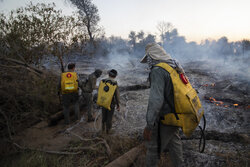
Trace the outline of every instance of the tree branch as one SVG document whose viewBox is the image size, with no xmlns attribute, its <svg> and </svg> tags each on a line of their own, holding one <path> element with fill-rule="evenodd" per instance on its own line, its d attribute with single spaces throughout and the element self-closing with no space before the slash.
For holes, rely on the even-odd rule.
<svg viewBox="0 0 250 167">
<path fill-rule="evenodd" d="M 11 133 L 11 132 L 8 119 L 4 112 L 3 112 L 1 108 L 0 107 L 0 112 L 3 116 L 6 122 L 6 125 L 8 129 L 8 134 L 11 141 L 13 140 Z"/>
<path fill-rule="evenodd" d="M 0 57 L 0 60 L 3 60 L 13 63 L 27 67 L 26 68 L 26 69 L 39 75 L 43 74 L 43 71 L 42 71 L 27 64 L 19 60 L 14 59 L 5 57 Z"/>
</svg>

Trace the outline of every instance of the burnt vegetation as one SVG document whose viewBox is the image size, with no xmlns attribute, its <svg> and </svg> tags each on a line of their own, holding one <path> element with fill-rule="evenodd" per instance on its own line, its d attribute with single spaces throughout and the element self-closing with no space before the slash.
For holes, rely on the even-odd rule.
<svg viewBox="0 0 250 167">
<path fill-rule="evenodd" d="M 1 101 L 0 108 L 1 118 L 0 132 L 2 142 L 12 142 L 12 136 L 19 130 L 26 128 L 58 111 L 59 107 L 59 102 L 57 92 L 58 77 L 54 71 L 45 70 L 43 65 L 47 60 L 52 61 L 59 65 L 62 72 L 65 66 L 63 61 L 67 57 L 74 51 L 80 51 L 87 54 L 86 46 L 90 39 L 88 35 L 87 31 L 82 22 L 77 22 L 81 15 L 71 16 L 64 16 L 61 11 L 55 9 L 55 4 L 31 4 L 14 10 L 8 15 L 0 14 L 0 40 L 1 38 L 0 53 L 1 95 L 0 97 Z"/>
</svg>

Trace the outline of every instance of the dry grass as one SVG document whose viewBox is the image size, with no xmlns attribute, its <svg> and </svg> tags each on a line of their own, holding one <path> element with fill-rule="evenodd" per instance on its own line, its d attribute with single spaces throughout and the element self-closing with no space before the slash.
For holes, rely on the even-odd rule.
<svg viewBox="0 0 250 167">
<path fill-rule="evenodd" d="M 51 167 L 49 166 L 58 167 L 72 167 L 79 166 L 83 167 L 87 166 L 96 167 L 101 167 L 106 165 L 121 155 L 122 155 L 140 143 L 137 140 L 129 138 L 122 138 L 118 136 L 112 136 L 102 135 L 100 137 L 106 140 L 112 152 L 111 156 L 107 155 L 105 146 L 101 144 L 96 146 L 96 140 L 90 140 L 85 142 L 81 141 L 72 141 L 66 148 L 67 151 L 73 150 L 77 151 L 76 148 L 91 147 L 91 149 L 83 151 L 81 154 L 76 155 L 72 155 L 48 154 L 43 152 L 37 151 L 23 151 L 17 154 L 10 156 L 4 157 L 0 162 L 5 167 L 17 167 L 15 166 L 24 167 Z"/>
<path fill-rule="evenodd" d="M 19 131 L 32 125 L 42 120 L 47 118 L 51 113 L 55 113 L 59 108 L 59 101 L 57 95 L 57 85 L 58 79 L 55 75 L 50 72 L 43 71 L 45 72 L 43 74 L 39 74 L 31 70 L 27 67 L 25 67 L 4 62 L 0 62 L 0 123 L 0 135 L 2 143 L 11 143 L 13 134 L 14 135 Z"/>
</svg>

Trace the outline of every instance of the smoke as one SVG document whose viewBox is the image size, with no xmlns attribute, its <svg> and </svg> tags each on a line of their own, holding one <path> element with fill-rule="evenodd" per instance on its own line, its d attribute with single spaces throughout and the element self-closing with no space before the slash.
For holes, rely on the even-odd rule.
<svg viewBox="0 0 250 167">
<path fill-rule="evenodd" d="M 218 40 L 205 40 L 200 44 L 193 42 L 186 42 L 184 35 L 179 37 L 177 29 L 174 29 L 170 32 L 165 33 L 164 40 L 161 44 L 166 51 L 175 59 L 180 62 L 185 69 L 196 69 L 207 70 L 207 72 L 213 72 L 217 75 L 224 76 L 249 82 L 250 80 L 250 70 L 249 66 L 250 62 L 250 42 L 246 40 L 245 43 L 242 41 L 232 42 L 228 42 L 227 38 L 223 37 Z M 66 62 L 71 61 L 76 62 L 78 68 L 80 73 L 89 74 L 98 68 L 103 70 L 103 77 L 107 77 L 108 71 L 115 68 L 118 72 L 117 80 L 123 85 L 139 84 L 144 83 L 147 81 L 149 70 L 147 64 L 141 64 L 140 61 L 145 53 L 145 47 L 149 41 L 143 39 L 137 40 L 133 44 L 129 40 L 114 36 L 109 38 L 102 37 L 104 38 L 99 39 L 94 56 L 90 56 L 86 54 L 79 53 L 74 55 L 69 56 L 69 60 L 65 60 Z"/>
<path fill-rule="evenodd" d="M 250 75 L 249 77 L 250 70 L 249 66 L 250 62 L 250 46 L 244 46 L 242 41 L 234 42 L 228 42 L 228 38 L 223 37 L 218 40 L 206 40 L 200 44 L 193 42 L 186 42 L 184 35 L 179 37 L 177 29 L 174 29 L 170 32 L 165 33 L 164 40 L 161 44 L 166 51 L 175 59 L 181 63 L 185 68 L 207 70 L 207 72 L 213 72 L 217 75 L 228 76 L 241 80 L 250 81 Z M 145 82 L 148 76 L 147 65 L 140 63 L 140 59 L 145 55 L 145 47 L 147 44 L 146 40 L 142 39 L 136 41 L 132 45 L 129 40 L 123 39 L 119 37 L 111 37 L 109 38 L 104 38 L 99 41 L 99 46 L 97 52 L 98 61 L 99 61 L 105 64 L 104 71 L 107 71 L 111 69 L 116 69 L 118 72 L 117 80 L 121 82 L 124 85 L 133 84 L 137 84 L 140 82 Z"/>
<path fill-rule="evenodd" d="M 122 46 L 121 43 L 116 43 L 109 48 L 109 52 L 107 55 L 99 57 L 99 61 L 105 63 L 106 67 L 104 70 L 104 74 L 108 72 L 109 70 L 114 69 L 118 71 L 117 82 L 118 80 L 119 85 L 126 86 L 136 84 L 140 84 L 147 81 L 147 72 L 145 69 L 145 65 L 141 64 L 140 61 L 139 56 L 134 56 L 136 55 L 132 54 L 129 47 L 128 48 L 126 43 L 125 42 Z M 143 54 L 140 55 L 143 56 Z"/>
<path fill-rule="evenodd" d="M 210 70 L 217 69 L 217 73 L 223 75 L 227 75 L 229 74 L 234 75 L 238 75 L 246 79 L 246 80 L 250 80 L 250 76 L 248 75 L 250 71 L 249 65 L 250 61 L 250 49 L 244 46 L 243 42 L 232 42 L 230 43 L 226 37 L 223 37 L 218 40 L 205 40 L 203 43 L 199 44 L 192 42 L 187 43 L 184 36 L 178 36 L 177 30 L 173 30 L 173 32 L 167 33 L 165 35 L 165 41 L 163 42 L 163 46 L 166 51 L 171 54 L 173 58 L 177 59 L 180 63 L 184 64 L 190 62 L 205 62 L 210 66 Z"/>
</svg>

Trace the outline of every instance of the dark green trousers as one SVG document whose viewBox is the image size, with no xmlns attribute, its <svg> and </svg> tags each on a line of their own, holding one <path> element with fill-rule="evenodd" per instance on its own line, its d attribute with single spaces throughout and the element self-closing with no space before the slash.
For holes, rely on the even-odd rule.
<svg viewBox="0 0 250 167">
<path fill-rule="evenodd" d="M 83 93 L 83 95 L 86 101 L 88 113 L 88 117 L 89 121 L 91 119 L 93 119 L 93 98 L 92 93 Z"/>
<path fill-rule="evenodd" d="M 69 107 L 72 105 L 74 105 L 75 113 L 75 118 L 76 120 L 80 119 L 79 104 L 79 98 L 78 93 L 70 93 L 68 94 L 63 94 L 62 97 L 63 112 L 64 116 L 65 124 L 69 124 L 70 122 L 70 114 Z"/>
<path fill-rule="evenodd" d="M 152 133 L 151 140 L 146 142 L 147 151 L 146 156 L 146 167 L 156 167 L 158 163 L 160 157 L 160 153 L 165 151 L 168 150 L 170 154 L 170 157 L 174 166 L 175 167 L 182 167 L 183 163 L 182 143 L 180 138 L 179 135 L 179 127 L 173 126 L 169 126 L 159 123 L 152 131 Z"/>
<path fill-rule="evenodd" d="M 104 132 L 106 128 L 106 132 L 109 133 L 109 132 L 112 127 L 112 119 L 115 107 L 113 106 L 111 106 L 111 110 L 109 111 L 108 109 L 102 108 L 102 129 Z"/>
</svg>

